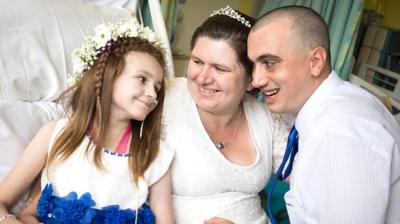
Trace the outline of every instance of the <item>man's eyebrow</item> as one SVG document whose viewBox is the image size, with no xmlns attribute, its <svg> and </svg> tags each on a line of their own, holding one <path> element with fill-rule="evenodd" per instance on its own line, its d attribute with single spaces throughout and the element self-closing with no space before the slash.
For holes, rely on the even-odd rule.
<svg viewBox="0 0 400 224">
<path fill-rule="evenodd" d="M 259 55 L 261 56 L 257 57 L 256 62 L 262 62 L 267 60 L 271 60 L 280 61 L 282 60 L 279 56 L 271 54 L 262 54 L 264 55 Z"/>
</svg>

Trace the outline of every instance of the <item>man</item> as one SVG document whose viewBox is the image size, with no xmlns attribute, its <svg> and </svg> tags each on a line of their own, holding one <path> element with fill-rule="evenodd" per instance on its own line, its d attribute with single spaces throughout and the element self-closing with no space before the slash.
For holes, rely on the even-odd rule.
<svg viewBox="0 0 400 224">
<path fill-rule="evenodd" d="M 265 101 L 273 112 L 292 114 L 295 118 L 295 123 L 299 136 L 298 152 L 296 156 L 290 181 L 290 190 L 284 195 L 291 223 L 400 223 L 400 129 L 391 115 L 377 99 L 366 91 L 340 79 L 330 66 L 329 35 L 328 27 L 320 15 L 308 8 L 296 6 L 289 6 L 274 10 L 262 16 L 252 28 L 248 38 L 248 56 L 254 62 L 253 79 L 253 86 L 261 89 L 265 97 Z"/>
</svg>

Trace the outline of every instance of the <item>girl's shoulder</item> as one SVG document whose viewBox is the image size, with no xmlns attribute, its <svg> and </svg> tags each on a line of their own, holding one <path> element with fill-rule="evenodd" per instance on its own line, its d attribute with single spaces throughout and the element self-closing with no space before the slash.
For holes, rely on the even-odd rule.
<svg viewBox="0 0 400 224">
<path fill-rule="evenodd" d="M 175 150 L 163 140 L 161 140 L 160 143 L 160 147 L 159 152 L 156 158 L 152 163 L 145 173 L 145 177 L 150 186 L 156 182 L 163 177 L 168 170 L 172 163 L 175 154 Z"/>
<path fill-rule="evenodd" d="M 56 128 L 57 127 L 60 120 L 52 120 L 50 121 L 41 127 L 37 134 L 37 135 L 41 136 L 45 138 L 50 138 L 53 134 Z"/>
</svg>

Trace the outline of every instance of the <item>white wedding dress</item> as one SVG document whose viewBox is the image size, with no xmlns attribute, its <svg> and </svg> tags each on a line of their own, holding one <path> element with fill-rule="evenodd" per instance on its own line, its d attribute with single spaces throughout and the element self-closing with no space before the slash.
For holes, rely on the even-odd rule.
<svg viewBox="0 0 400 224">
<path fill-rule="evenodd" d="M 262 191 L 270 177 L 273 164 L 272 159 L 273 153 L 279 159 L 284 151 L 288 131 L 282 121 L 274 119 L 263 103 L 256 100 L 250 96 L 246 96 L 243 102 L 245 113 L 257 152 L 256 162 L 248 166 L 240 166 L 229 161 L 216 148 L 203 126 L 197 111 L 196 106 L 187 89 L 185 77 L 171 80 L 167 85 L 167 90 L 164 108 L 165 140 L 175 151 L 175 157 L 172 167 L 173 203 L 174 202 L 176 223 L 181 224 L 197 224 L 213 217 L 227 218 L 237 224 L 266 223 L 268 219 L 262 207 L 258 193 Z M 276 150 L 273 152 L 273 144 Z"/>
</svg>

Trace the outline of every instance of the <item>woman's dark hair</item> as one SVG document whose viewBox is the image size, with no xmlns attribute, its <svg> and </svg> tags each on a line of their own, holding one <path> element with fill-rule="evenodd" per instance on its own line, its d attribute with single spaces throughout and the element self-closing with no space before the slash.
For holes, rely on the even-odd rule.
<svg viewBox="0 0 400 224">
<path fill-rule="evenodd" d="M 235 51 L 240 62 L 243 66 L 247 75 L 251 75 L 252 68 L 252 64 L 247 55 L 247 38 L 251 28 L 247 26 L 238 20 L 227 15 L 214 15 L 206 20 L 197 28 L 192 36 L 191 43 L 191 50 L 193 49 L 199 37 L 207 37 L 211 39 L 218 40 L 227 40 L 229 44 Z M 241 16 L 251 24 L 251 27 L 256 21 L 251 17 L 240 12 L 235 10 Z"/>
</svg>

